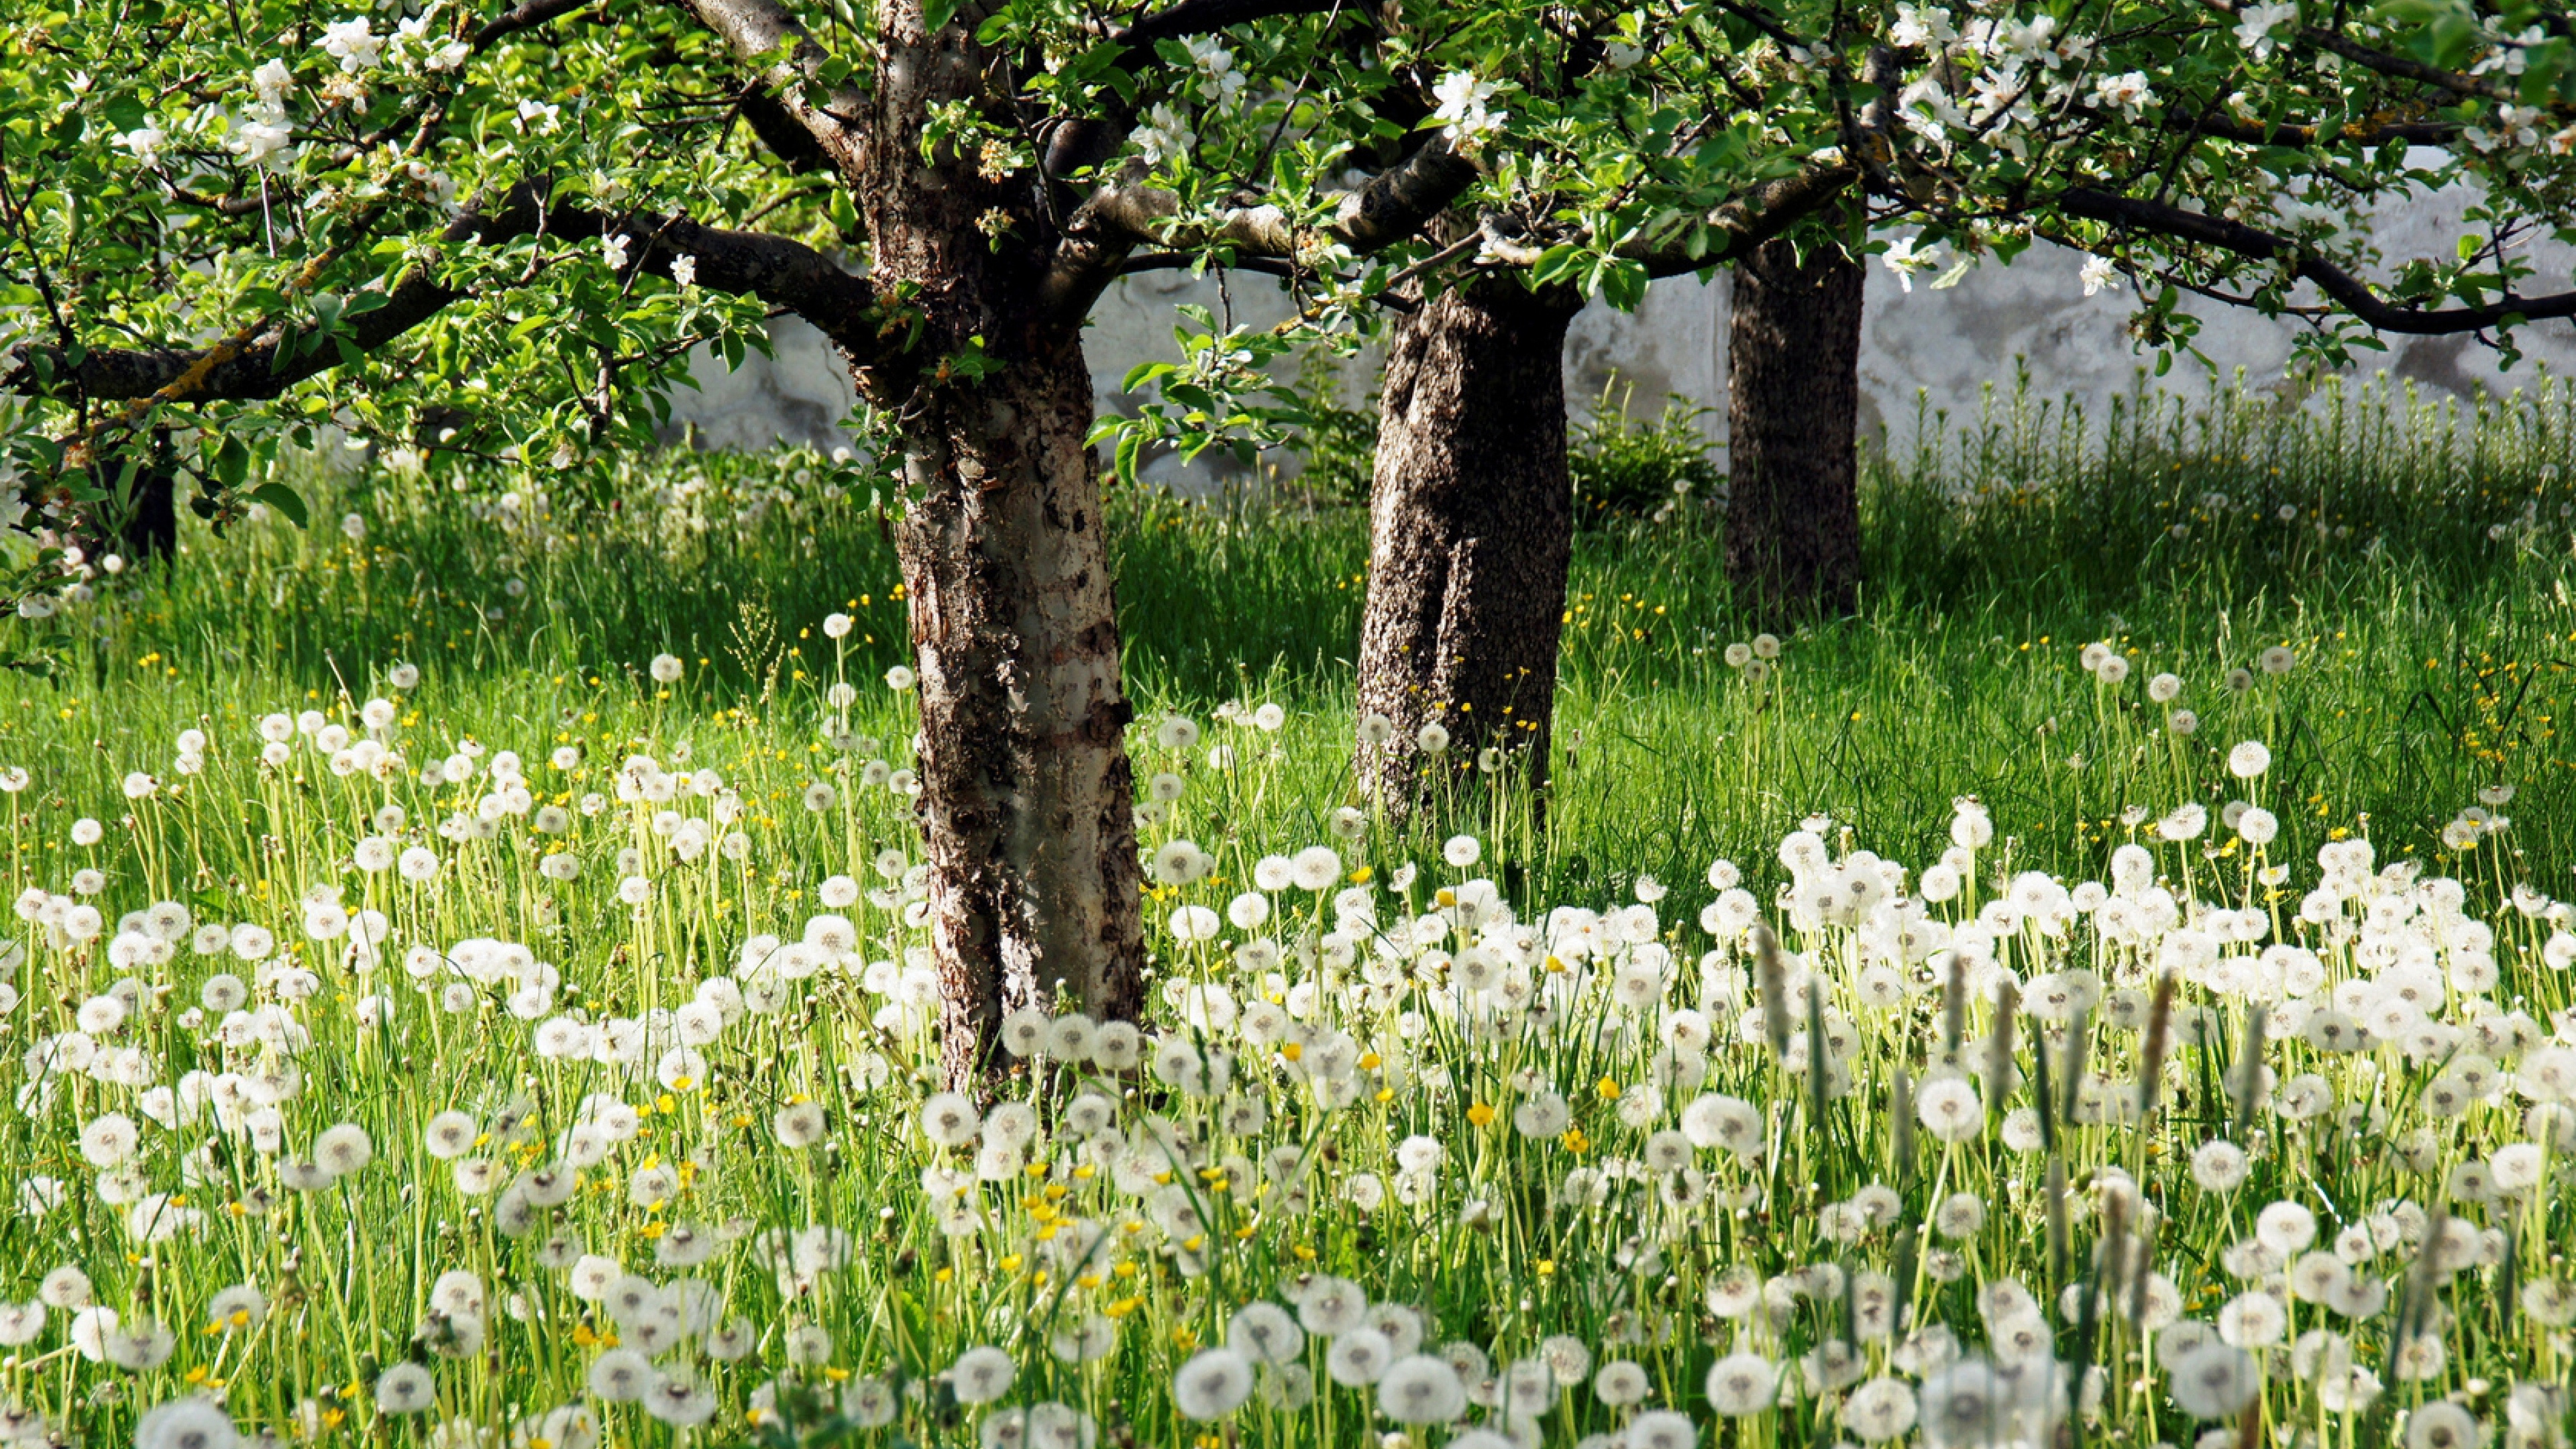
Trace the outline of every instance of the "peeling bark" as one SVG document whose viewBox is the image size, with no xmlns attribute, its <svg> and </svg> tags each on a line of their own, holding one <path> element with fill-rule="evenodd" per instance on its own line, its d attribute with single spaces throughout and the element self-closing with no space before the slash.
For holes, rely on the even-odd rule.
<svg viewBox="0 0 2576 1449">
<path fill-rule="evenodd" d="M 1096 458 L 1086 444 L 1094 397 L 1077 330 L 1037 303 L 1053 257 L 1027 187 L 983 178 L 971 159 L 941 153 L 924 165 L 918 127 L 938 103 L 977 96 L 985 83 L 970 20 L 925 34 L 918 0 L 885 7 L 889 52 L 867 164 L 874 242 L 872 282 L 919 299 L 921 340 L 904 363 L 854 369 L 872 399 L 899 417 L 911 506 L 897 533 L 920 683 L 922 796 L 934 953 L 943 988 L 943 1064 L 951 1085 L 970 1089 L 991 1075 L 1000 1018 L 1023 1006 L 1084 1011 L 1099 1019 L 1132 1019 L 1142 1006 L 1143 939 L 1132 774 L 1123 736 L 1132 711 L 1124 694 Z M 1010 219 L 997 244 L 978 223 L 996 214 Z"/>
<path fill-rule="evenodd" d="M 1142 1005 L 1140 879 L 1134 837 L 1132 772 L 1123 737 L 1131 712 L 1124 693 L 1095 462 L 1083 441 L 1091 409 L 1090 374 L 1070 341 L 1049 356 L 1029 358 L 944 408 L 937 434 L 921 437 L 906 458 L 923 490 L 897 531 L 920 679 L 922 796 L 935 956 L 942 979 L 944 1061 L 950 1081 L 963 1085 L 987 1072 L 1000 1017 L 1026 1005 L 1085 1011 L 1100 1019 L 1133 1019 Z"/>
</svg>

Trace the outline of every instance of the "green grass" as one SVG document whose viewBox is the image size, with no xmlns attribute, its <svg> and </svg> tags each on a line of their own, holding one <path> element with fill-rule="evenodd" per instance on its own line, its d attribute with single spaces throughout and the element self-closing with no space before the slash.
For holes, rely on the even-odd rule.
<svg viewBox="0 0 2576 1449">
<path fill-rule="evenodd" d="M 924 1137 L 936 1045 L 901 972 L 927 968 L 909 804 L 869 770 L 907 764 L 911 701 L 881 684 L 906 628 L 883 524 L 791 459 L 641 459 L 613 512 L 317 474 L 310 534 L 267 519 L 14 632 L 53 667 L 0 678 L 0 764 L 31 776 L 7 801 L 11 924 L 0 1125 L 0 1299 L 77 1264 L 96 1303 L 173 1330 L 135 1372 L 92 1360 L 61 1306 L 0 1364 L 0 1396 L 77 1442 L 124 1442 L 152 1406 L 213 1393 L 234 1423 L 299 1439 L 588 1449 L 582 1403 L 620 1445 L 787 1435 L 886 1386 L 911 1443 L 966 1443 L 998 1431 L 939 1374 L 979 1343 L 1016 1363 L 1009 1402 L 1073 1405 L 1109 1443 L 1357 1444 L 1398 1428 L 1369 1394 L 1325 1384 L 1197 1423 L 1172 1377 L 1252 1302 L 1329 1272 L 1421 1315 L 1427 1351 L 1636 1363 L 1643 1407 L 1568 1375 L 1531 1397 L 1539 1439 L 1568 1447 L 1659 1408 L 1692 1414 L 1702 1443 L 1827 1444 L 1856 1432 L 1836 1374 L 1811 1390 L 1797 1361 L 1835 1339 L 1930 1410 L 1969 1381 L 1871 1331 L 1885 1293 L 1989 1355 L 2024 1327 L 1978 1286 L 2019 1281 L 2057 1358 L 2111 1371 L 2082 1439 L 2143 1445 L 2235 1426 L 2235 1395 L 2175 1384 L 2176 1369 L 2262 1373 L 2254 1432 L 2366 1443 L 2439 1428 L 2445 1398 L 2488 1428 L 2564 1420 L 2568 1110 L 2553 1048 L 2571 843 L 2568 398 L 2556 389 L 2464 416 L 2373 393 L 2286 415 L 2235 397 L 2205 419 L 2129 406 L 2104 437 L 2007 391 L 1977 425 L 1869 469 L 1866 607 L 1789 636 L 1769 671 L 1741 669 L 1709 510 L 1620 519 L 1580 535 L 1547 832 L 1507 801 L 1465 800 L 1435 829 L 1341 833 L 1366 520 L 1352 507 L 1122 496 L 1112 510 L 1140 770 L 1184 781 L 1144 843 L 1196 842 L 1208 869 L 1153 888 L 1153 1069 L 1038 1060 L 1002 1085 L 1050 1134 L 960 1198 L 922 1175 L 973 1161 Z M 2385 1238 L 2253 1360 L 2172 1350 L 2263 1279 L 2227 1265 L 2276 1199 Z M 572 1291 L 584 1252 L 716 1305 L 655 1370 L 713 1390 L 713 1421 L 691 1430 L 585 1387 L 611 1336 L 652 1347 L 661 1331 Z M 717 1002 L 699 1058 L 560 1059 L 510 1000 L 532 1016 L 598 1024 Z M 1188 940 L 1175 911 L 1236 905 L 1268 857 L 1330 842 L 1377 920 L 1345 919 L 1331 891 L 1261 890 L 1269 918 Z M 1960 895 L 1853 923 L 1830 913 L 1875 856 L 1922 871 L 1991 818 Z M 2335 1053 L 2311 1019 L 2342 991 L 2363 1018 L 2416 966 L 2430 1037 Z M 290 720 L 282 765 L 261 763 L 263 717 L 309 710 L 359 738 L 370 699 L 402 768 L 345 774 Z M 2267 988 L 2199 956 L 2241 920 L 2318 954 L 2316 993 Z M 2060 1293 L 2112 1287 L 2139 1213 L 2119 1173 L 2156 1209 L 2153 1311 L 2059 1312 Z M 2050 927 L 2051 889 L 2024 872 L 2118 885 L 2144 936 Z M 1719 1421 L 1702 1382 L 1736 1352 L 1787 1368 L 1771 1411 Z M 2156 819 L 2241 798 L 2278 816 L 2279 838 L 2157 839 Z M 274 934 L 274 953 L 153 946 L 153 905 Z M 1687 1109 L 1706 1092 L 1747 1101 L 1763 1151 L 1725 1150 Z M 2377 856 L 2302 924 L 2321 847 L 2360 837 Z M 375 1161 L 322 1183 L 298 1166 L 338 1123 L 364 1129 Z M 2309 1355 L 2379 1376 L 2375 1408 L 2321 1389 L 2285 1346 L 2313 1329 Z M 1983 1099 L 1956 1142 L 1901 1105 L 1955 1091 L 1963 1067 Z M 1475 936 L 1537 996 L 1456 996 Z M 2476 1172 L 2527 1138 L 2548 1144 L 2535 1187 L 2489 1191 Z M 2280 1089 L 2261 1107 L 2231 1102 L 2251 1020 Z M 432 1411 L 379 1412 L 389 1370 L 425 1367 Z M 454 1110 L 488 1185 L 437 1156 L 432 1114 Z M 762 1233 L 843 1231 L 782 1276 Z M 428 881 L 360 864 L 374 839 L 436 864 Z M 524 1173 L 563 1160 L 577 1189 L 531 1210 Z M 132 1157 L 80 1138 L 106 1113 L 141 1123 Z M 1983 938 L 2036 1011 L 2004 1024 Z M 354 954 L 334 910 L 381 912 L 382 946 Z M 1730 1272 L 1778 1281 L 1777 1313 L 1745 1315 Z M 619 774 L 716 776 L 621 804 Z M 2436 1268 L 2415 1247 L 2448 1215 L 2473 1232 Z M 1633 939 L 1585 923 L 1642 897 L 1658 902 Z M 199 1005 L 217 971 L 242 977 L 244 1019 Z M 1084 1323 L 1108 1352 L 1077 1367 L 1046 1344 Z M 1751 911 L 1799 954 L 1773 969 L 1742 929 Z M 597 1161 L 568 1132 L 605 1114 L 624 1133 Z M 2190 1165 L 2217 1138 L 2247 1149 L 2242 1177 Z M 2391 1352 L 2401 1318 L 2439 1335 L 2442 1358 Z M 1078 1139 L 1086 1085 L 1125 1143 Z M 761 932 L 831 947 L 783 970 Z M 493 792 L 502 750 L 523 757 L 527 798 Z M 262 1301 L 209 1329 L 218 1292 L 240 1283 Z M 2268 746 L 2269 767 L 2240 780 L 2226 759 L 2245 740 Z M 2117 685 L 2078 664 L 2091 643 L 2127 661 Z M 1152 738 L 1171 714 L 1208 732 L 1186 750 Z M 1233 704 L 1284 706 L 1278 732 L 1234 721 Z M 1853 1298 L 1815 1291 L 1824 1269 L 1871 1276 Z M 162 1417 L 145 1449 L 207 1449 Z M 1420 1449 L 1474 1441 L 1463 1428 L 1410 1428 Z M 474 746 L 470 781 L 421 777 Z M 1740 866 L 1750 896 L 1721 895 L 1715 860 Z M 2072 1023 L 2053 1002 L 2109 992 Z"/>
<path fill-rule="evenodd" d="M 2515 786 L 2513 840 L 2546 861 L 2575 861 L 2566 722 L 2576 641 L 2561 463 L 2576 432 L 2566 388 L 2544 394 L 2468 416 L 2366 390 L 2348 404 L 2287 417 L 2232 394 L 2212 414 L 2127 405 L 2088 443 L 2062 411 L 2005 393 L 1982 424 L 1872 468 L 1866 507 L 1872 583 L 1861 614 L 1797 634 L 1768 686 L 1749 686 L 1720 656 L 1747 633 L 1728 607 L 1709 510 L 1585 531 L 1577 544 L 1549 870 L 1689 874 L 1689 863 L 1821 813 L 1918 854 L 1934 840 L 1951 797 L 1974 792 L 2005 816 L 2035 866 L 2098 871 L 2122 812 L 2214 786 L 2216 758 L 2241 737 L 2267 740 L 2290 838 L 2307 848 L 2364 820 L 2387 849 L 2424 853 L 2481 788 Z M 15 681 L 14 723 L 34 750 L 117 732 L 163 737 L 209 711 L 263 709 L 284 690 L 323 702 L 405 658 L 421 664 L 462 718 L 540 697 L 632 699 L 642 662 L 667 649 L 691 660 L 691 712 L 811 696 L 830 656 L 816 626 L 835 609 L 860 620 L 842 651 L 854 676 L 872 678 L 903 657 L 903 606 L 889 541 L 874 508 L 798 485 L 796 464 L 717 458 L 643 467 L 614 513 L 540 517 L 517 496 L 333 487 L 308 535 L 272 521 L 226 541 L 194 536 L 178 565 L 56 629 L 57 679 Z M 1367 548 L 1362 510 L 1282 501 L 1197 504 L 1131 494 L 1113 509 L 1129 679 L 1144 711 L 1205 715 L 1223 701 L 1259 696 L 1329 721 L 1347 716 Z M 1329 730 L 1294 765 L 1311 813 L 1347 802 Z M 2164 670 L 2180 676 L 2201 732 L 2178 740 L 2144 684 Z M 2105 690 L 2073 664 L 2093 641 L 2113 642 L 2134 666 L 2125 686 Z M 2240 696 L 2223 681 L 2278 644 L 2299 664 Z M 329 523 L 352 510 L 368 523 L 361 543 Z M 1642 819 L 1627 803 L 1642 794 L 1675 806 Z M 1640 427 L 1650 462 L 1666 441 Z"/>
</svg>

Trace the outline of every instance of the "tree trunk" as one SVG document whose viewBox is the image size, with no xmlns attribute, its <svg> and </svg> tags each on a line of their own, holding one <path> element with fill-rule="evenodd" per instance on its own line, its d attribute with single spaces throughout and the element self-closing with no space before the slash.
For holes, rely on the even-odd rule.
<svg viewBox="0 0 2576 1449">
<path fill-rule="evenodd" d="M 1048 262 L 1047 229 L 1026 189 L 988 178 L 944 145 L 925 166 L 918 129 L 936 105 L 979 96 L 985 62 L 974 47 L 972 14 L 925 35 L 919 0 L 899 0 L 883 9 L 889 51 L 871 158 L 873 277 L 881 296 L 911 291 L 921 336 L 900 372 L 881 365 L 858 373 L 870 401 L 898 409 L 909 507 L 897 536 L 918 666 L 921 716 L 920 813 L 926 839 L 934 952 L 943 987 L 943 1064 L 952 1086 L 972 1089 L 991 1073 L 1000 1017 L 1025 1005 L 1084 1011 L 1100 1019 L 1132 1019 L 1141 1007 L 1143 951 L 1132 772 L 1123 741 L 1128 719 L 1096 461 L 1084 440 L 1093 416 L 1092 384 L 1075 326 L 1049 320 L 1036 299 Z"/>
<path fill-rule="evenodd" d="M 112 554 L 131 566 L 151 563 L 174 555 L 177 541 L 177 492 L 176 461 L 167 429 L 157 429 L 147 438 L 135 472 L 123 493 L 118 486 L 127 459 L 121 455 L 96 463 L 88 470 L 87 482 L 109 496 L 86 504 L 72 505 L 66 491 L 51 488 L 22 490 L 20 497 L 32 509 L 43 508 L 50 493 L 66 541 L 80 548 L 89 563 L 98 564 Z"/>
<path fill-rule="evenodd" d="M 1395 819 L 1407 818 L 1444 774 L 1474 773 L 1479 752 L 1497 747 L 1509 770 L 1539 788 L 1545 784 L 1570 549 L 1571 513 L 1562 365 L 1563 338 L 1581 300 L 1556 288 L 1534 294 L 1507 281 L 1481 280 L 1433 299 L 1397 323 L 1384 378 L 1372 495 L 1372 551 L 1360 660 L 1359 707 L 1363 728 L 1355 765 L 1361 789 Z M 1439 723 L 1451 736 L 1445 753 L 1427 756 L 1417 738 L 1427 723 Z M 1393 722 L 1392 737 L 1372 743 L 1366 725 L 1373 714 Z"/>
<path fill-rule="evenodd" d="M 176 478 L 171 469 L 157 459 L 154 464 L 139 471 L 133 480 L 131 496 L 120 505 L 113 501 L 100 505 L 101 540 L 92 550 L 93 560 L 106 551 L 120 554 L 128 563 L 139 564 L 166 559 L 175 553 L 177 537 Z"/>
<path fill-rule="evenodd" d="M 1857 501 L 1858 361 L 1864 278 L 1863 266 L 1836 250 L 1818 245 L 1802 265 L 1790 241 L 1777 239 L 1762 244 L 1735 266 L 1729 355 L 1730 491 L 1725 544 L 1727 570 L 1740 606 L 1757 618 L 1776 619 L 1853 609 L 1862 575 Z"/>
<path fill-rule="evenodd" d="M 1132 774 L 1123 739 L 1132 712 L 1124 696 L 1096 467 L 1084 440 L 1091 417 L 1091 380 L 1078 346 L 1067 340 L 1052 355 L 1019 359 L 950 409 L 941 452 L 916 448 L 906 462 L 920 488 L 898 534 L 920 680 L 922 813 L 928 847 L 935 952 L 943 978 L 945 1067 L 957 1083 L 984 1072 L 1001 1015 L 1041 1003 L 1109 1019 L 1133 1019 L 1141 1005 L 1142 942 Z"/>
</svg>

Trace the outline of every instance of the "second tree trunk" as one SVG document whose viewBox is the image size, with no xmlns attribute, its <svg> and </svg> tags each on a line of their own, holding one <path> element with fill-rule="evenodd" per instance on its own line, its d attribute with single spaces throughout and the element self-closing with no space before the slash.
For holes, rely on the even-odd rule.
<svg viewBox="0 0 2576 1449">
<path fill-rule="evenodd" d="M 1726 566 L 1740 609 L 1762 620 L 1848 611 L 1855 605 L 1862 573 L 1857 495 L 1858 365 L 1864 275 L 1861 265 L 1828 244 L 1813 245 L 1803 263 L 1789 240 L 1773 240 L 1752 251 L 1735 269 L 1729 349 L 1730 500 L 1726 520 Z"/>
<path fill-rule="evenodd" d="M 1485 748 L 1500 750 L 1504 768 L 1536 786 L 1545 784 L 1570 545 L 1571 510 L 1562 368 L 1563 338 L 1581 299 L 1558 291 L 1532 292 L 1502 280 L 1481 280 L 1429 300 L 1397 323 L 1385 373 L 1372 491 L 1372 550 L 1360 660 L 1359 709 L 1364 728 L 1355 763 L 1362 790 L 1396 819 L 1407 818 L 1442 776 L 1472 771 Z M 1418 742 L 1425 724 L 1437 724 L 1450 735 L 1446 751 L 1428 755 Z M 1383 741 L 1368 738 L 1372 715 L 1393 724 Z"/>
</svg>

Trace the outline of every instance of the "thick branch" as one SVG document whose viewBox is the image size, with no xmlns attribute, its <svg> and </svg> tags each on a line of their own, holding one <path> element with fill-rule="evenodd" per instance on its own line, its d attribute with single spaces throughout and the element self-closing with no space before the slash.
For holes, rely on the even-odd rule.
<svg viewBox="0 0 2576 1449">
<path fill-rule="evenodd" d="M 2298 38 L 2303 42 L 2331 52 L 2376 73 L 2397 78 L 2413 80 L 2458 96 L 2477 95 L 2508 103 L 2517 102 L 2518 94 L 2512 89 L 2406 57 L 2364 46 L 2334 31 L 2307 26 L 2299 31 Z"/>
<path fill-rule="evenodd" d="M 1328 13 L 1349 3 L 1356 9 L 1355 0 L 1184 0 L 1143 18 L 1114 35 L 1115 43 L 1132 48 L 1151 46 L 1155 41 L 1208 34 L 1236 25 L 1273 17 Z"/>
<path fill-rule="evenodd" d="M 769 92 L 776 97 L 784 117 L 804 129 L 844 176 L 856 182 L 864 170 L 866 98 L 845 80 L 824 91 L 822 76 L 831 56 L 778 0 L 677 0 L 722 40 L 741 63 L 757 68 Z"/>
<path fill-rule="evenodd" d="M 2459 123 L 2442 121 L 2396 122 L 2336 127 L 2320 127 L 2287 123 L 2257 123 L 2213 112 L 2196 118 L 2169 118 L 2165 127 L 2242 144 L 2301 149 L 2348 143 L 2371 147 L 2393 142 L 2441 146 L 2453 142 L 2462 128 Z"/>
<path fill-rule="evenodd" d="M 1766 182 L 1710 211 L 1703 222 L 1715 236 L 1696 257 L 1680 244 L 1636 255 L 1632 259 L 1642 262 L 1651 276 L 1674 276 L 1728 263 L 1787 231 L 1793 224 L 1831 204 L 1858 179 L 1858 171 L 1847 164 L 1812 166 L 1794 175 Z"/>
<path fill-rule="evenodd" d="M 2089 188 L 2076 188 L 2059 197 L 2059 206 L 2067 215 L 2205 245 L 2254 260 L 2283 262 L 2293 278 L 2310 282 L 2345 311 L 2377 331 L 2414 335 L 2444 335 L 2484 331 L 2516 322 L 2576 316 L 2576 292 L 2565 292 L 2488 306 L 2428 310 L 2393 304 L 2375 295 L 2365 281 L 2302 248 L 2297 241 L 2240 222 L 2186 210 L 2164 203 L 2125 197 Z"/>
<path fill-rule="evenodd" d="M 767 89 L 756 84 L 745 88 L 737 102 L 739 112 L 757 139 L 794 175 L 831 171 L 833 164 L 821 145 Z"/>
<path fill-rule="evenodd" d="M 593 0 L 525 0 L 479 27 L 470 38 L 473 48 L 479 51 L 510 35 L 534 28 L 589 5 Z"/>
<path fill-rule="evenodd" d="M 755 296 L 804 317 L 858 356 L 875 350 L 864 316 L 872 300 L 869 285 L 803 245 L 784 238 L 704 227 L 685 217 L 619 216 L 542 204 L 543 182 L 514 187 L 496 208 L 460 215 L 441 235 L 442 246 L 489 245 L 540 233 L 572 237 L 602 235 L 611 227 L 630 238 L 631 267 L 666 276 L 682 254 L 695 258 L 697 283 L 714 290 Z M 146 399 L 193 374 L 186 401 L 271 399 L 299 382 L 340 365 L 339 347 L 299 348 L 304 335 L 274 327 L 243 347 L 92 349 L 73 367 L 60 347 L 30 345 L 14 350 L 0 369 L 0 393 L 59 395 L 76 391 L 95 401 Z M 468 294 L 439 282 L 430 267 L 413 267 L 389 290 L 367 288 L 351 304 L 382 298 L 380 305 L 345 315 L 332 336 L 367 354 L 381 349 Z"/>
<path fill-rule="evenodd" d="M 1901 91 L 1901 75 L 1894 49 L 1885 45 L 1872 46 L 1865 61 L 1865 80 L 1880 93 L 1862 108 L 1851 131 L 1842 138 L 1845 155 L 1856 159 L 1873 192 L 1883 195 L 1898 188 L 1890 168 L 1898 160 L 1897 99 Z"/>
<path fill-rule="evenodd" d="M 1750 24 L 1769 38 L 1784 51 L 1805 49 L 1808 44 L 1784 28 L 1775 20 L 1756 7 L 1741 3 L 1737 0 L 1718 0 L 1718 7 L 1738 19 Z"/>
<path fill-rule="evenodd" d="M 613 232 L 630 238 L 631 269 L 668 278 L 676 261 L 684 256 L 695 260 L 694 283 L 714 291 L 754 297 L 802 317 L 856 355 L 865 357 L 878 349 L 864 315 L 873 307 L 873 290 L 866 279 L 846 272 L 828 257 L 801 243 L 771 234 L 706 227 L 684 216 L 664 217 L 640 213 L 612 215 L 579 208 L 553 208 L 545 229 L 562 235 L 601 236 Z"/>
<path fill-rule="evenodd" d="M 1355 190 L 1341 193 L 1330 221 L 1315 229 L 1300 229 L 1276 206 L 1234 208 L 1201 222 L 1181 223 L 1179 198 L 1167 190 L 1142 184 L 1135 167 L 1120 184 L 1102 187 L 1070 218 L 1041 297 L 1055 316 L 1083 315 L 1137 245 L 1150 243 L 1180 249 L 1226 249 L 1241 257 L 1280 258 L 1299 263 L 1316 245 L 1337 243 L 1355 252 L 1378 251 L 1408 239 L 1467 189 L 1480 172 L 1443 134 Z"/>
<path fill-rule="evenodd" d="M 1407 240 L 1472 186 L 1481 169 L 1442 134 L 1345 197 L 1329 229 L 1334 238 L 1358 252 L 1374 252 Z"/>
</svg>

